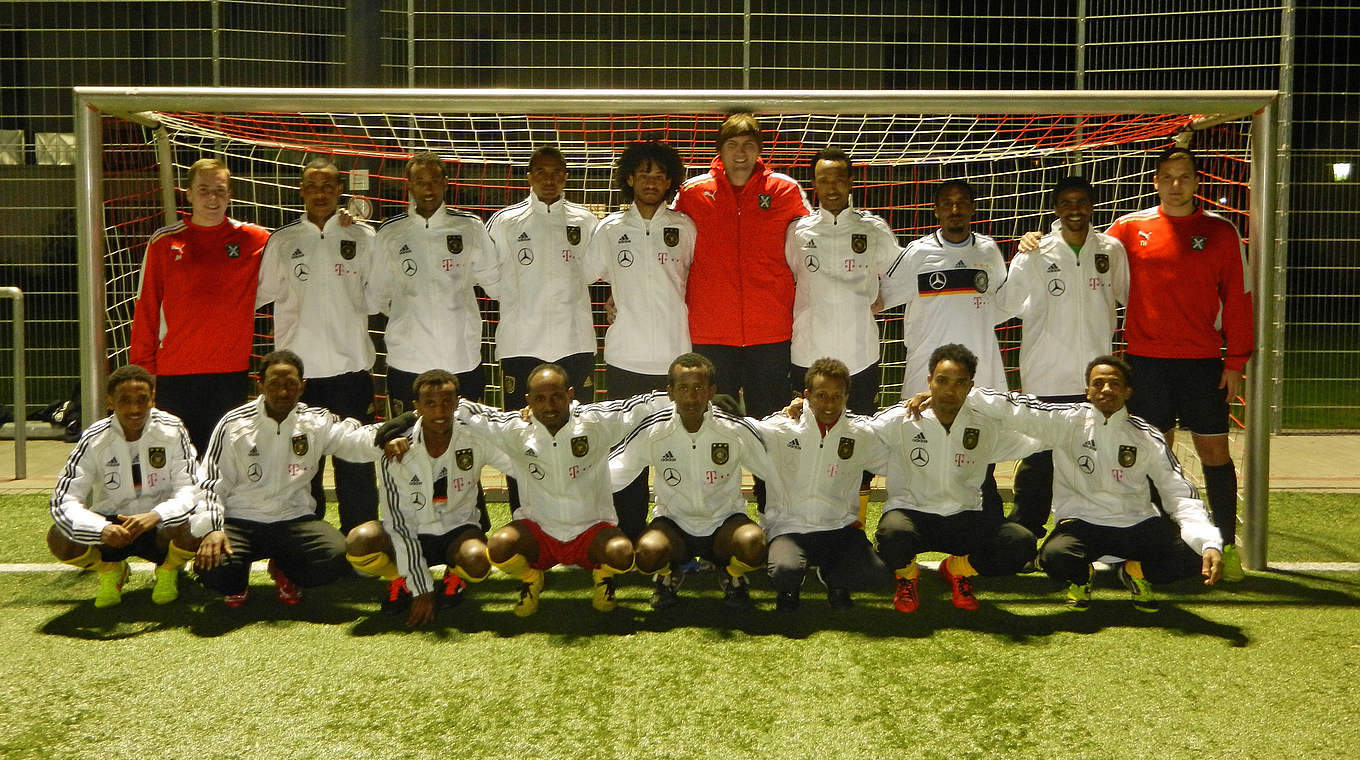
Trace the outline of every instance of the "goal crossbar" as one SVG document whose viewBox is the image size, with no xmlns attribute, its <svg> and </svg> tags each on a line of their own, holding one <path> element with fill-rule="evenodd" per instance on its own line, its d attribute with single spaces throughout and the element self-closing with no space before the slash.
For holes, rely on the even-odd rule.
<svg viewBox="0 0 1360 760">
<path fill-rule="evenodd" d="M 1251 147 L 1249 243 L 1252 287 L 1255 292 L 1255 351 L 1247 373 L 1245 518 L 1247 567 L 1265 568 L 1270 432 L 1269 400 L 1272 383 L 1270 353 L 1278 348 L 1274 335 L 1283 317 L 1275 293 L 1278 266 L 1275 255 L 1276 204 L 1276 92 L 1268 90 L 1228 91 L 994 91 L 628 90 L 286 88 L 75 87 L 74 96 L 78 152 L 76 174 L 82 404 L 86 410 L 103 409 L 103 379 L 107 370 L 103 319 L 105 314 L 101 118 L 106 114 L 151 127 L 159 126 L 158 111 L 213 113 L 269 112 L 299 114 L 347 110 L 416 114 L 513 112 L 523 114 L 637 114 L 675 112 L 723 114 L 737 110 L 791 114 L 1054 114 L 1110 113 L 1195 115 L 1200 125 L 1251 116 Z M 162 176 L 170 179 L 170 167 L 162 166 Z"/>
</svg>

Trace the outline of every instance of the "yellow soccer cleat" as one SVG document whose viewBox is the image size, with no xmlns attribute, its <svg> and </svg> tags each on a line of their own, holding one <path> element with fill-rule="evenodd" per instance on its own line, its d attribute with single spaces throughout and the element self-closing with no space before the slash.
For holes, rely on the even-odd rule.
<svg viewBox="0 0 1360 760">
<path fill-rule="evenodd" d="M 1243 581 L 1246 577 L 1242 566 L 1240 549 L 1234 544 L 1226 544 L 1222 550 L 1223 565 L 1222 574 L 1222 580 L 1226 582 L 1235 583 Z"/>
<path fill-rule="evenodd" d="M 126 561 L 118 562 L 115 569 L 98 573 L 99 579 L 99 587 L 95 597 L 94 604 L 95 608 L 104 608 L 114 606 L 120 603 L 122 598 L 122 588 L 130 573 L 130 568 Z"/>
<path fill-rule="evenodd" d="M 525 617 L 533 614 L 538 611 L 540 595 L 544 586 L 544 574 L 542 570 L 529 569 L 526 575 L 522 576 L 523 580 L 519 592 L 519 600 L 513 608 L 514 615 Z"/>
<path fill-rule="evenodd" d="M 154 604 L 163 605 L 175 601 L 179 595 L 178 584 L 179 568 L 158 567 L 154 571 L 155 581 L 151 597 Z"/>
</svg>

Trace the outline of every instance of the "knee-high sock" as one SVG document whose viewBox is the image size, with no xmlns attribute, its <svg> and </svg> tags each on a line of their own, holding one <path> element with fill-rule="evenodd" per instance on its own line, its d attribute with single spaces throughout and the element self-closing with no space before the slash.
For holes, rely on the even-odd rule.
<svg viewBox="0 0 1360 760">
<path fill-rule="evenodd" d="M 93 570 L 101 573 L 116 570 L 120 563 L 104 561 L 97 546 L 89 546 L 82 554 L 74 558 L 62 560 L 62 563 L 85 569 Z"/>
<path fill-rule="evenodd" d="M 378 577 L 388 580 L 395 579 L 399 573 L 394 561 L 385 552 L 376 552 L 371 554 L 359 555 L 346 554 L 346 558 L 356 570 L 367 575 Z"/>
<path fill-rule="evenodd" d="M 186 562 L 195 557 L 195 552 L 182 548 L 172 541 L 167 548 L 167 555 L 160 567 L 164 569 L 180 570 Z"/>
<path fill-rule="evenodd" d="M 1231 460 L 1225 464 L 1203 467 L 1206 495 L 1213 522 L 1219 528 L 1225 544 L 1235 544 L 1237 505 L 1237 484 L 1234 464 Z"/>
</svg>

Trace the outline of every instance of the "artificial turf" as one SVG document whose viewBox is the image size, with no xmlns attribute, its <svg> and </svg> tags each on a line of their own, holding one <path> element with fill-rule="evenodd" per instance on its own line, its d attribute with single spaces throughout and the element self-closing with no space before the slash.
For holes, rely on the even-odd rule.
<svg viewBox="0 0 1360 760">
<path fill-rule="evenodd" d="M 1360 677 L 1360 573 L 1252 573 L 1244 583 L 1207 589 L 1189 581 L 1163 589 L 1161 613 L 1137 614 L 1111 576 L 1101 575 L 1090 612 L 1064 612 L 1057 587 L 1041 575 L 978 581 L 981 611 L 954 611 L 938 578 L 924 574 L 922 610 L 910 617 L 894 612 L 886 594 L 859 594 L 854 610 L 833 612 L 811 579 L 797 614 L 776 614 L 767 584 L 757 581 L 757 610 L 735 613 L 723 607 L 712 573 L 693 575 L 681 590 L 685 604 L 660 614 L 648 611 L 646 581 L 633 575 L 619 590 L 620 609 L 605 615 L 590 609 L 588 574 L 576 570 L 550 573 L 539 614 L 525 620 L 510 614 L 516 584 L 501 577 L 470 588 L 464 605 L 441 613 L 430 628 L 407 632 L 400 619 L 374 614 L 381 583 L 358 579 L 311 591 L 296 609 L 275 604 L 267 576 L 254 576 L 255 599 L 235 612 L 185 578 L 180 601 L 161 608 L 150 603 L 150 574 L 135 573 L 120 607 L 93 609 L 94 578 L 88 573 L 0 573 L 0 637 L 10 654 L 0 659 L 0 757 L 401 758 L 939 758 L 1354 757 L 1360 754 L 1360 708 L 1353 687 Z M 1271 549 L 1304 560 L 1356 559 L 1354 500 L 1288 497 L 1299 513 L 1274 503 L 1271 530 L 1284 532 Z M 47 522 L 40 500 L 4 500 L 18 530 L 0 545 L 0 562 L 46 561 L 38 551 Z"/>
</svg>

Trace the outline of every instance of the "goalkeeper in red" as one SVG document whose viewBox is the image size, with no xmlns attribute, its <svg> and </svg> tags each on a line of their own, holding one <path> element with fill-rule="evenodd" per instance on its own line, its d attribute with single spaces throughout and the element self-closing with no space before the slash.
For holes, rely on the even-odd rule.
<svg viewBox="0 0 1360 760">
<path fill-rule="evenodd" d="M 1242 580 L 1241 560 L 1235 543 L 1237 497 L 1235 468 L 1229 452 L 1228 433 L 1229 402 L 1238 395 L 1244 369 L 1254 347 L 1251 301 L 1243 242 L 1232 222 L 1197 205 L 1198 170 L 1195 157 L 1188 149 L 1172 147 L 1159 154 L 1153 181 L 1161 203 L 1156 207 L 1122 216 L 1107 231 L 1124 245 L 1129 258 L 1130 294 L 1125 323 L 1127 358 L 1140 387 L 1129 401 L 1130 412 L 1147 420 L 1165 433 L 1170 443 L 1175 424 L 1189 430 L 1202 466 L 1210 511 L 1224 541 L 1224 580 Z"/>
</svg>

